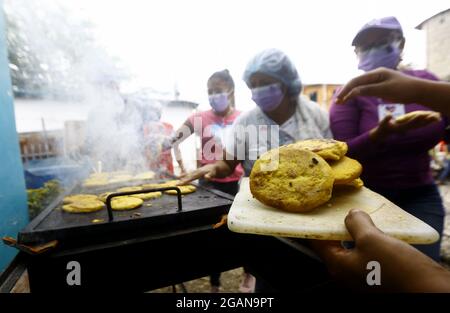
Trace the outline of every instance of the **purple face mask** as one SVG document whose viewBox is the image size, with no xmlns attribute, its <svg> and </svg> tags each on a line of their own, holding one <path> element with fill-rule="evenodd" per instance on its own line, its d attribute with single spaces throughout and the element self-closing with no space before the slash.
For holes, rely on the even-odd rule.
<svg viewBox="0 0 450 313">
<path fill-rule="evenodd" d="M 252 98 L 255 103 L 260 107 L 262 111 L 266 112 L 270 112 L 276 109 L 280 104 L 284 96 L 281 86 L 279 83 L 269 85 L 250 89 L 252 92 Z"/>
<path fill-rule="evenodd" d="M 213 94 L 209 96 L 209 102 L 214 111 L 220 113 L 224 112 L 227 108 L 228 106 L 228 94 L 226 91 L 225 93 Z"/>
<path fill-rule="evenodd" d="M 358 54 L 359 59 L 359 63 L 358 68 L 366 72 L 380 67 L 384 67 L 392 69 L 396 68 L 400 60 L 401 51 L 399 47 L 400 43 L 399 42 L 395 42 L 389 44 L 378 47 L 373 48 L 367 51 L 362 52 Z"/>
</svg>

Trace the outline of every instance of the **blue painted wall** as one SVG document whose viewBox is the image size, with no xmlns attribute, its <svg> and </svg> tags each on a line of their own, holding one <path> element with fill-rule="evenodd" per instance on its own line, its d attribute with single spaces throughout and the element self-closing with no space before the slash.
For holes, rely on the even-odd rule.
<svg viewBox="0 0 450 313">
<path fill-rule="evenodd" d="M 7 50 L 5 35 L 5 18 L 3 8 L 3 0 L 0 0 L 0 237 L 8 235 L 16 238 L 18 232 L 27 224 L 28 220 L 27 204 L 25 184 L 18 140 L 16 129 L 10 74 L 8 65 Z M 0 241 L 0 272 L 3 271 L 16 254 L 16 250 L 6 246 Z"/>
</svg>

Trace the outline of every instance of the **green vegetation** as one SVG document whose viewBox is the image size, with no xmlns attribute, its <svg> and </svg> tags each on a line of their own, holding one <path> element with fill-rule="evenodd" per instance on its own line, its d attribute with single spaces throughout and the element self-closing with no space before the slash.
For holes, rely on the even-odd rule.
<svg viewBox="0 0 450 313">
<path fill-rule="evenodd" d="M 36 189 L 27 189 L 28 198 L 28 202 L 29 216 L 31 221 L 35 217 L 47 207 L 63 190 L 60 185 L 60 183 L 56 180 L 51 180 L 46 182 L 42 188 Z"/>
</svg>

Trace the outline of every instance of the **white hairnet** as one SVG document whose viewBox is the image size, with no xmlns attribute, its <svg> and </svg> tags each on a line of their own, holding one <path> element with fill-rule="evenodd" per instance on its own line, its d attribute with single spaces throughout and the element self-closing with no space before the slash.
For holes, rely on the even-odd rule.
<svg viewBox="0 0 450 313">
<path fill-rule="evenodd" d="M 284 52 L 277 49 L 272 48 L 263 51 L 254 56 L 249 62 L 244 72 L 243 79 L 250 88 L 250 79 L 252 75 L 258 72 L 274 78 L 278 80 L 287 87 L 287 94 L 293 96 L 299 94 L 302 88 L 301 81 L 295 66 Z"/>
</svg>

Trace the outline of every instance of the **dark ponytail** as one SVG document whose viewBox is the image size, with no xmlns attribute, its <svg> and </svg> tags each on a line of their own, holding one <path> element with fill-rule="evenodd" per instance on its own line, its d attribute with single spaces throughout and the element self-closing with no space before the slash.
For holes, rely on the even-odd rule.
<svg viewBox="0 0 450 313">
<path fill-rule="evenodd" d="M 234 83 L 233 79 L 228 70 L 229 69 L 223 69 L 225 70 L 215 72 L 209 77 L 208 82 L 208 83 L 213 79 L 218 79 L 225 82 L 233 89 L 234 89 Z"/>
</svg>

